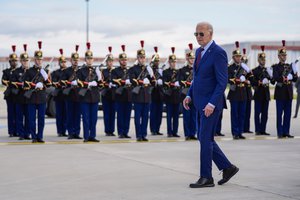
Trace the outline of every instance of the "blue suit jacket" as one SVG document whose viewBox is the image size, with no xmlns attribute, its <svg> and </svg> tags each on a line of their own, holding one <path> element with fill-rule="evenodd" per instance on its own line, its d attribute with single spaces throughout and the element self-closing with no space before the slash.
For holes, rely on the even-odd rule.
<svg viewBox="0 0 300 200">
<path fill-rule="evenodd" d="M 227 84 L 228 78 L 227 55 L 225 51 L 219 46 L 214 42 L 213 42 L 209 48 L 202 57 L 198 66 L 195 66 L 196 62 L 199 52 L 199 47 L 196 51 L 196 58 L 194 64 L 193 82 L 189 90 L 188 94 L 192 99 L 193 103 L 198 111 L 202 111 L 209 102 L 214 105 L 216 109 L 220 110 L 223 109 L 225 100 L 224 93 Z"/>
</svg>

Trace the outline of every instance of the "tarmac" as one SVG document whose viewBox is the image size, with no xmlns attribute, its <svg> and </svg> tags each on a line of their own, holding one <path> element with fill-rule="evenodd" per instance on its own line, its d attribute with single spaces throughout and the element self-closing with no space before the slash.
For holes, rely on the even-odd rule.
<svg viewBox="0 0 300 200">
<path fill-rule="evenodd" d="M 150 142 L 136 142 L 134 128 L 133 119 L 131 120 L 130 135 L 132 139 L 121 139 L 104 136 L 103 126 L 102 111 L 98 112 L 99 116 L 97 127 L 97 138 L 102 141 L 98 143 L 84 143 L 80 140 L 70 140 L 56 136 L 55 118 L 46 118 L 44 137 L 46 144 L 33 144 L 29 141 L 20 141 L 16 138 L 9 138 L 7 133 L 6 106 L 1 93 L 0 102 L 0 200 L 79 200 L 83 199 L 88 200 L 183 200 L 198 199 L 213 200 L 217 199 L 270 200 L 300 199 L 300 122 L 299 117 L 291 120 L 291 134 L 297 136 L 293 139 L 276 139 L 276 112 L 274 99 L 270 102 L 269 115 L 267 130 L 272 136 L 256 136 L 252 134 L 244 134 L 247 140 L 232 140 L 230 128 L 230 109 L 224 111 L 222 132 L 227 136 L 223 137 L 216 137 L 216 140 L 233 164 L 239 167 L 240 171 L 227 184 L 220 186 L 216 183 L 222 175 L 213 164 L 213 175 L 216 186 L 211 188 L 192 189 L 188 187 L 190 183 L 198 181 L 199 175 L 199 143 L 195 141 L 184 141 L 182 118 L 180 118 L 179 133 L 181 139 L 166 138 L 166 121 L 164 117 L 161 129 L 163 136 L 151 136 L 148 131 Z M 254 130 L 253 111 L 251 121 L 251 130 Z"/>
</svg>

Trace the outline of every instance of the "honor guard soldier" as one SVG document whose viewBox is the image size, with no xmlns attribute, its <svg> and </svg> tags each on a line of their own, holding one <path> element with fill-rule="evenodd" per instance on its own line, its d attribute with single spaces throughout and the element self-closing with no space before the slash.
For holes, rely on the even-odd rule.
<svg viewBox="0 0 300 200">
<path fill-rule="evenodd" d="M 14 71 L 12 75 L 12 84 L 14 87 L 13 91 L 14 90 L 16 94 L 16 99 L 15 97 L 16 103 L 16 131 L 19 136 L 19 140 L 29 140 L 31 139 L 29 133 L 28 125 L 29 125 L 28 117 L 27 100 L 24 96 L 23 84 L 24 82 L 24 76 L 29 67 L 29 56 L 27 53 L 27 45 L 25 44 L 23 45 L 24 49 L 24 53 L 20 54 L 20 58 L 21 66 L 15 70 Z"/>
<path fill-rule="evenodd" d="M 9 60 L 10 68 L 3 70 L 2 81 L 2 85 L 6 86 L 6 90 L 4 92 L 4 99 L 6 100 L 7 108 L 7 115 L 8 129 L 8 133 L 10 137 L 16 137 L 18 136 L 16 128 L 16 106 L 15 97 L 16 95 L 12 93 L 13 85 L 10 84 L 12 75 L 16 68 L 18 64 L 18 58 L 16 52 L 15 54 L 16 47 L 14 44 L 12 47 L 13 53 L 9 55 Z"/>
<path fill-rule="evenodd" d="M 80 137 L 80 121 L 81 115 L 79 97 L 79 89 L 77 81 L 78 64 L 79 60 L 79 55 L 78 53 L 79 45 L 75 45 L 75 52 L 71 54 L 71 64 L 73 65 L 64 70 L 64 72 L 62 75 L 62 79 L 59 83 L 63 85 L 63 94 L 65 95 L 67 108 L 67 118 L 66 116 L 67 121 L 68 139 L 82 139 L 82 137 Z"/>
<path fill-rule="evenodd" d="M 178 76 L 178 80 L 181 86 L 181 96 L 180 100 L 182 103 L 187 94 L 193 79 L 193 64 L 195 59 L 195 55 L 193 49 L 193 45 L 191 42 L 189 45 L 189 50 L 186 54 L 186 61 L 184 66 L 180 69 L 179 68 Z M 189 110 L 183 109 L 183 121 L 184 133 L 186 140 L 196 140 L 196 112 L 195 108 L 193 104 L 191 104 Z"/>
<path fill-rule="evenodd" d="M 138 142 L 143 141 L 148 141 L 147 137 L 147 128 L 149 115 L 149 111 L 151 99 L 150 81 L 154 79 L 154 74 L 152 69 L 150 66 L 146 66 L 146 59 L 145 50 L 143 49 L 144 45 L 144 41 L 140 41 L 141 45 L 141 49 L 137 50 L 137 63 L 130 69 L 129 73 L 129 77 L 133 87 L 132 92 L 132 101 L 134 104 L 134 116 L 135 126 L 136 138 Z"/>
<path fill-rule="evenodd" d="M 230 102 L 231 108 L 231 131 L 234 139 L 246 139 L 242 134 L 244 129 L 244 124 L 246 107 L 247 93 L 245 85 L 246 80 L 248 74 L 250 70 L 245 64 L 241 62 L 241 57 L 242 57 L 241 53 L 239 49 L 239 42 L 236 42 L 236 49 L 232 53 L 232 59 L 235 62 L 228 67 L 228 79 L 230 85 L 230 89 L 227 98 Z"/>
<path fill-rule="evenodd" d="M 251 81 L 253 77 L 254 76 L 250 75 L 247 78 L 246 82 L 245 80 L 246 95 L 247 93 L 246 108 L 245 119 L 243 132 L 246 133 L 252 133 L 254 132 L 250 131 L 250 127 L 251 109 L 251 104 L 253 96 L 252 94 Z M 246 50 L 247 49 L 243 48 L 243 54 L 241 58 L 241 62 L 247 65 L 248 61 L 247 55 L 246 54 Z"/>
<path fill-rule="evenodd" d="M 172 47 L 171 50 L 172 50 L 172 54 L 168 56 L 169 68 L 163 71 L 164 93 L 164 100 L 166 104 L 167 114 L 167 131 L 168 137 L 180 137 L 178 134 L 179 109 L 180 103 L 180 85 L 178 80 L 177 79 L 178 74 L 178 70 L 176 70 L 176 61 L 177 61 L 175 53 L 174 55 L 175 48 L 176 47 Z"/>
<path fill-rule="evenodd" d="M 272 78 L 272 71 L 270 67 L 265 67 L 266 61 L 266 55 L 264 51 L 265 47 L 266 46 L 261 46 L 261 48 L 262 52 L 258 54 L 258 60 L 259 66 L 253 69 L 252 71 L 253 75 L 253 79 L 251 83 L 253 85 L 254 91 L 254 104 L 255 109 L 254 113 L 255 129 L 255 134 L 258 135 L 271 135 L 268 133 L 266 133 L 266 128 L 268 117 L 268 110 L 269 106 L 270 96 L 269 84 Z"/>
<path fill-rule="evenodd" d="M 160 133 L 160 128 L 162 120 L 163 106 L 163 99 L 162 88 L 163 84 L 162 77 L 162 69 L 159 68 L 160 58 L 158 52 L 158 47 L 154 47 L 155 54 L 152 55 L 152 60 L 150 64 L 154 73 L 155 79 L 153 79 L 155 85 L 153 89 L 151 94 L 150 115 L 150 130 L 152 135 L 162 135 L 164 134 Z"/>
<path fill-rule="evenodd" d="M 132 108 L 131 97 L 131 83 L 129 77 L 129 70 L 127 66 L 127 55 L 125 52 L 125 45 L 121 45 L 122 51 L 123 52 L 119 54 L 119 61 L 120 67 L 115 68 L 111 73 L 112 83 L 116 85 L 115 96 L 115 103 L 117 114 L 117 129 L 119 138 L 132 138 L 127 134 L 129 133 L 130 123 L 131 112 Z"/>
<path fill-rule="evenodd" d="M 93 53 L 90 49 L 90 44 L 91 43 L 87 42 L 87 50 L 85 53 L 85 58 L 86 66 L 82 67 L 78 72 L 77 76 L 78 80 L 78 86 L 80 87 L 79 94 L 82 117 L 83 122 L 84 142 L 100 142 L 96 138 L 96 127 L 98 116 L 98 104 L 100 100 L 99 88 L 98 86 L 102 79 L 102 75 L 98 66 L 96 69 L 93 66 Z"/>
<path fill-rule="evenodd" d="M 33 143 L 44 143 L 43 138 L 43 134 L 45 122 L 46 100 L 46 87 L 51 86 L 51 82 L 48 75 L 47 68 L 42 68 L 43 58 L 43 53 L 41 50 L 42 46 L 42 42 L 40 40 L 38 43 L 39 50 L 35 51 L 34 56 L 34 61 L 35 63 L 33 67 L 29 68 L 26 72 L 24 76 L 24 88 L 25 92 L 24 95 L 27 99 L 28 103 L 28 113 L 29 127 L 29 131 L 31 135 Z M 36 133 L 36 115 L 38 118 L 38 129 Z"/>
<path fill-rule="evenodd" d="M 289 64 L 286 63 L 286 58 L 287 54 L 285 46 L 285 39 L 282 42 L 282 48 L 279 49 L 278 52 L 279 63 L 272 66 L 273 72 L 273 78 L 276 83 L 274 98 L 276 101 L 277 125 L 277 134 L 278 138 L 289 137 L 287 138 L 292 138 L 295 136 L 290 135 L 290 125 L 291 113 L 293 94 L 293 86 L 292 82 L 295 82 L 297 79 L 297 71 L 295 63 Z"/>
<path fill-rule="evenodd" d="M 105 60 L 106 64 L 106 69 L 102 69 L 103 81 L 103 88 L 101 94 L 102 106 L 103 110 L 104 126 L 106 136 L 115 136 L 114 132 L 115 130 L 115 107 L 114 94 L 115 86 L 116 85 L 111 82 L 111 76 L 113 68 L 113 63 L 114 59 L 112 53 L 111 54 L 112 48 L 113 47 L 108 47 L 109 52 L 106 56 Z"/>
<path fill-rule="evenodd" d="M 69 136 L 66 134 L 67 128 L 67 103 L 65 95 L 63 94 L 63 90 L 65 86 L 61 83 L 65 71 L 67 66 L 66 65 L 67 60 L 66 59 L 63 54 L 63 49 L 59 49 L 61 55 L 58 59 L 58 63 L 60 68 L 56 70 L 51 73 L 52 84 L 55 88 L 52 94 L 54 97 L 56 112 L 56 121 L 57 133 L 59 137 L 64 137 Z"/>
</svg>

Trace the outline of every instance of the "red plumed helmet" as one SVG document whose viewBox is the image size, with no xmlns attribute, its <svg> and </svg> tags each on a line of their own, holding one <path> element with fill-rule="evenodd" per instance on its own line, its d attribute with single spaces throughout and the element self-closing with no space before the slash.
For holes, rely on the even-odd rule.
<svg viewBox="0 0 300 200">
<path fill-rule="evenodd" d="M 175 47 L 171 47 L 172 54 L 174 54 L 175 50 Z"/>
<path fill-rule="evenodd" d="M 121 48 L 124 53 L 125 51 L 125 45 L 121 45 Z"/>
<path fill-rule="evenodd" d="M 193 50 L 193 44 L 191 43 L 189 44 L 188 45 L 190 50 Z"/>
<path fill-rule="evenodd" d="M 154 50 L 157 54 L 158 50 L 158 47 L 156 46 L 155 45 Z"/>
<path fill-rule="evenodd" d="M 261 49 L 264 53 L 265 48 L 264 44 L 263 46 L 262 44 Z"/>
<path fill-rule="evenodd" d="M 27 44 L 23 44 L 24 51 L 26 52 L 27 50 Z"/>
<path fill-rule="evenodd" d="M 246 54 L 246 48 L 243 48 L 243 54 Z"/>
<path fill-rule="evenodd" d="M 144 48 L 144 40 L 141 40 L 140 43 L 142 48 Z"/>
<path fill-rule="evenodd" d="M 38 47 L 40 51 L 42 48 L 42 41 L 38 41 Z"/>
<path fill-rule="evenodd" d="M 63 55 L 63 49 L 59 49 L 60 54 Z"/>
<path fill-rule="evenodd" d="M 16 49 L 16 45 L 12 45 L 12 50 L 15 54 Z"/>
<path fill-rule="evenodd" d="M 110 47 L 109 45 L 108 50 L 111 54 L 112 49 L 111 45 Z"/>
<path fill-rule="evenodd" d="M 282 46 L 285 47 L 286 41 L 284 40 L 282 40 Z"/>
<path fill-rule="evenodd" d="M 239 42 L 237 40 L 235 43 L 236 48 L 239 48 Z"/>
<path fill-rule="evenodd" d="M 91 45 L 90 42 L 87 42 L 86 45 L 88 50 L 90 50 Z"/>
<path fill-rule="evenodd" d="M 75 51 L 78 52 L 79 46 L 80 45 L 76 45 L 75 47 Z"/>
</svg>

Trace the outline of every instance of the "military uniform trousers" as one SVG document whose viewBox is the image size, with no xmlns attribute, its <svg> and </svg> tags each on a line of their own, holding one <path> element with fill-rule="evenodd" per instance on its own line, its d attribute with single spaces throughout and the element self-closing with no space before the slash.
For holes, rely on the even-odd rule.
<svg viewBox="0 0 300 200">
<path fill-rule="evenodd" d="M 277 135 L 280 136 L 286 135 L 289 134 L 290 130 L 291 111 L 292 107 L 292 100 L 276 100 L 276 104 L 277 122 Z"/>
<path fill-rule="evenodd" d="M 16 119 L 16 131 L 20 138 L 28 138 L 30 134 L 29 133 L 29 128 L 28 111 L 28 105 L 26 104 L 16 103 L 16 114 L 17 112 Z"/>
<path fill-rule="evenodd" d="M 222 124 L 223 112 L 223 108 L 221 112 L 220 110 L 220 115 L 218 119 L 217 126 L 216 124 L 216 129 L 215 133 L 221 133 L 222 128 Z"/>
<path fill-rule="evenodd" d="M 180 104 L 174 104 L 166 103 L 167 115 L 167 132 L 168 136 L 170 136 L 177 135 L 178 131 L 178 127 L 179 123 L 178 124 L 179 118 L 179 108 Z"/>
<path fill-rule="evenodd" d="M 184 133 L 185 137 L 189 137 L 197 135 L 196 134 L 196 110 L 193 104 L 192 106 L 191 104 L 190 109 L 190 110 L 183 109 L 183 119 Z"/>
<path fill-rule="evenodd" d="M 197 136 L 200 143 L 200 176 L 204 178 L 212 178 L 212 162 L 213 160 L 219 170 L 222 170 L 231 167 L 232 165 L 225 155 L 214 140 L 214 134 L 216 130 L 216 125 L 220 115 L 220 110 L 215 109 L 213 113 L 208 117 L 205 116 L 203 111 L 201 110 L 197 110 L 196 113 L 196 119 L 197 127 L 200 127 L 197 131 Z"/>
<path fill-rule="evenodd" d="M 67 125 L 68 135 L 71 136 L 79 136 L 80 134 L 80 129 L 81 111 L 81 104 L 78 102 L 70 100 L 67 100 Z"/>
<path fill-rule="evenodd" d="M 96 135 L 96 127 L 98 115 L 98 102 L 94 103 L 89 103 L 81 102 L 81 109 L 83 125 L 83 135 L 85 140 L 94 139 L 95 139 Z"/>
<path fill-rule="evenodd" d="M 8 134 L 11 136 L 17 136 L 16 127 L 16 103 L 12 102 L 10 101 L 12 100 L 6 100 L 7 106 L 7 116 L 8 130 Z"/>
<path fill-rule="evenodd" d="M 266 132 L 266 126 L 268 118 L 268 114 L 269 102 L 268 100 L 261 101 L 257 100 L 255 100 L 255 119 L 255 132 L 264 133 Z"/>
<path fill-rule="evenodd" d="M 43 134 L 45 122 L 46 103 L 36 104 L 30 104 L 32 103 L 28 104 L 28 112 L 29 128 L 29 132 L 33 140 L 36 139 L 43 139 Z M 36 133 L 36 115 L 37 113 L 38 121 L 38 130 Z"/>
<path fill-rule="evenodd" d="M 56 121 L 57 133 L 58 135 L 65 134 L 66 134 L 67 126 L 67 101 L 65 100 L 57 100 L 55 101 L 56 111 Z"/>
<path fill-rule="evenodd" d="M 116 102 L 117 118 L 117 127 L 118 135 L 121 136 L 128 136 L 128 131 L 129 133 L 131 115 L 132 103 L 130 102 Z"/>
<path fill-rule="evenodd" d="M 115 115 L 116 111 L 115 106 L 115 101 L 111 100 L 108 100 L 104 98 L 102 98 L 102 106 L 103 110 L 104 124 L 105 130 L 104 130 L 106 134 L 110 133 L 114 133 L 115 129 Z"/>
<path fill-rule="evenodd" d="M 249 132 L 250 130 L 250 126 L 251 110 L 251 105 L 252 101 L 251 100 L 247 100 L 246 102 L 245 117 L 243 132 Z"/>
<path fill-rule="evenodd" d="M 150 105 L 150 131 L 153 133 L 159 133 L 162 120 L 163 104 L 163 102 L 157 101 L 152 101 Z"/>
<path fill-rule="evenodd" d="M 135 125 L 136 137 L 137 139 L 141 139 L 146 138 L 147 134 L 147 130 L 149 114 L 150 103 L 134 103 L 134 119 Z"/>
<path fill-rule="evenodd" d="M 233 136 L 241 136 L 243 132 L 244 128 L 244 124 L 246 107 L 246 101 L 232 101 L 232 100 L 230 101 L 231 107 L 231 131 Z"/>
</svg>

